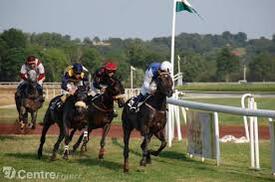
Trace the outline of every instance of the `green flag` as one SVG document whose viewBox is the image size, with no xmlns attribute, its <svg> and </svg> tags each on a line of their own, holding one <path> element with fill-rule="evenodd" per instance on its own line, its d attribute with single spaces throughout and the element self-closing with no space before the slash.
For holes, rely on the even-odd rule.
<svg viewBox="0 0 275 182">
<path fill-rule="evenodd" d="M 195 13 L 197 15 L 201 18 L 202 18 L 199 14 L 191 5 L 187 0 L 180 0 L 176 2 L 176 12 L 185 11 L 187 11 L 191 13 Z"/>
</svg>

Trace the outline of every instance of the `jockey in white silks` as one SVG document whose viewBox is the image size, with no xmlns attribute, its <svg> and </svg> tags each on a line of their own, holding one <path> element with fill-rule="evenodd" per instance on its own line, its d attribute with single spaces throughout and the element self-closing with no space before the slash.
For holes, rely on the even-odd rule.
<svg viewBox="0 0 275 182">
<path fill-rule="evenodd" d="M 131 112 L 137 111 L 138 107 L 149 97 L 156 91 L 157 87 L 156 83 L 155 82 L 155 78 L 156 80 L 159 74 L 159 71 L 163 71 L 170 72 L 172 68 L 171 62 L 165 61 L 161 63 L 151 63 L 146 70 L 143 84 L 141 88 L 141 91 L 139 95 L 138 96 L 134 98 L 132 102 L 129 102 L 130 110 Z"/>
<path fill-rule="evenodd" d="M 20 75 L 21 81 L 20 79 L 19 85 L 17 89 L 17 94 L 21 94 L 21 93 L 24 88 L 27 81 L 28 78 L 29 80 L 29 75 L 30 71 L 35 71 L 37 76 L 36 79 L 37 83 L 38 83 L 36 87 L 39 94 L 39 95 L 43 97 L 43 83 L 45 79 L 45 71 L 44 67 L 42 63 L 39 59 L 34 56 L 29 56 L 24 64 L 21 66 Z M 44 98 L 40 98 L 43 100 L 44 100 Z"/>
</svg>

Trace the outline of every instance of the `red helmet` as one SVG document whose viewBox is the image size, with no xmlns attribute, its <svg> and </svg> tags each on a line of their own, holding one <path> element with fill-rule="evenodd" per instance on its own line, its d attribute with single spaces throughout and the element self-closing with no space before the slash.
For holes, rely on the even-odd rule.
<svg viewBox="0 0 275 182">
<path fill-rule="evenodd" d="M 28 56 L 27 59 L 26 63 L 29 64 L 27 65 L 35 64 L 36 60 L 37 59 L 33 56 Z"/>
<path fill-rule="evenodd" d="M 117 64 L 116 64 L 112 62 L 107 62 L 104 67 L 107 71 L 116 71 L 117 69 Z"/>
</svg>

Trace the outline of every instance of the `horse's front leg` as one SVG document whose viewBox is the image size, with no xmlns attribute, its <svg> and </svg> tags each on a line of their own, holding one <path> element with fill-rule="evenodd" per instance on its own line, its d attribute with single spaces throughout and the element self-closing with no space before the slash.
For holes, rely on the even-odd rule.
<svg viewBox="0 0 275 182">
<path fill-rule="evenodd" d="M 150 157 L 151 153 L 150 155 L 150 150 L 148 150 L 148 153 L 146 157 L 146 162 L 147 164 L 151 164 L 151 155 Z M 149 133 L 148 138 L 148 142 L 147 143 L 149 144 L 153 135 L 153 133 Z M 146 143 L 146 142 L 144 139 L 141 145 L 141 148 L 144 148 Z"/>
<path fill-rule="evenodd" d="M 65 138 L 64 145 L 64 150 L 63 159 L 67 159 L 66 160 L 68 159 L 69 151 L 69 144 L 71 140 L 70 134 L 69 133 L 69 129 L 67 125 L 65 123 L 64 126 L 64 134 Z"/>
<path fill-rule="evenodd" d="M 148 162 L 146 162 L 148 154 L 148 149 L 149 137 L 149 133 L 150 132 L 146 131 L 143 133 L 144 139 L 141 146 L 142 152 L 142 158 L 140 162 L 140 166 L 146 166 L 146 163 Z"/>
<path fill-rule="evenodd" d="M 27 112 L 24 106 L 21 106 L 19 112 L 19 118 L 20 128 L 23 130 L 27 121 L 27 115 L 28 117 Z"/>
<path fill-rule="evenodd" d="M 80 139 L 83 138 L 83 143 L 81 147 L 81 151 L 82 153 L 87 151 L 87 144 L 90 138 L 91 137 L 89 137 L 92 130 L 90 127 L 87 132 L 86 130 L 85 130 L 79 139 L 80 140 L 79 143 L 80 145 L 81 141 Z"/>
<path fill-rule="evenodd" d="M 36 128 L 36 123 L 37 115 L 37 111 L 33 112 L 31 112 L 32 121 L 31 119 L 31 125 L 29 125 L 29 128 L 34 129 Z"/>
<path fill-rule="evenodd" d="M 111 126 L 112 125 L 108 123 L 108 124 L 105 125 L 103 129 L 102 138 L 100 144 L 101 147 L 99 153 L 99 159 L 103 159 L 104 157 L 103 158 L 104 154 L 105 150 L 104 151 L 105 141 L 106 137 L 109 132 Z"/>
<path fill-rule="evenodd" d="M 60 145 L 60 144 L 64 138 L 65 137 L 64 132 L 63 125 L 60 125 L 59 123 L 59 127 L 60 131 L 58 139 L 54 146 L 53 152 L 51 158 L 51 160 L 55 160 L 56 158 L 56 154 Z"/>
<path fill-rule="evenodd" d="M 161 142 L 161 144 L 158 150 L 156 151 L 149 151 L 150 153 L 151 154 L 155 156 L 158 156 L 162 150 L 166 147 L 167 143 L 167 142 L 164 135 L 164 129 L 160 130 L 157 134 L 156 132 L 155 135 Z"/>
</svg>

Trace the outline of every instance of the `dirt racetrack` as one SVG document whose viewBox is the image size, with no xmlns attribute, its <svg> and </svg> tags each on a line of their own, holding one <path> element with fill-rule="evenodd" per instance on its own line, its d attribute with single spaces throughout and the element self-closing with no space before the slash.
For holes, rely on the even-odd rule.
<svg viewBox="0 0 275 182">
<path fill-rule="evenodd" d="M 30 134 L 35 135 L 40 135 L 42 130 L 42 126 L 38 125 L 36 129 L 34 130 L 27 129 L 25 132 L 22 132 L 17 124 L 0 124 L 0 135 L 21 135 L 19 134 L 28 135 Z M 245 135 L 245 132 L 243 127 L 237 126 L 224 126 L 220 127 L 220 137 L 222 137 L 226 135 L 232 135 L 236 137 L 240 137 Z M 120 125 L 112 125 L 110 131 L 108 135 L 110 137 L 114 137 L 119 138 L 123 137 L 123 133 L 122 128 Z M 270 137 L 269 132 L 269 128 L 265 126 L 261 126 L 260 128 L 259 126 L 259 139 L 269 139 Z M 54 125 L 49 129 L 48 134 L 53 135 L 58 135 L 60 129 L 56 126 L 58 125 Z M 97 129 L 97 130 L 92 131 L 92 136 L 100 136 L 102 135 L 102 131 L 101 129 Z M 138 131 L 134 131 L 131 136 L 134 137 L 140 137 L 140 135 Z M 183 127 L 182 130 L 184 137 L 186 137 L 186 127 Z M 81 132 L 77 132 L 78 135 Z"/>
</svg>

